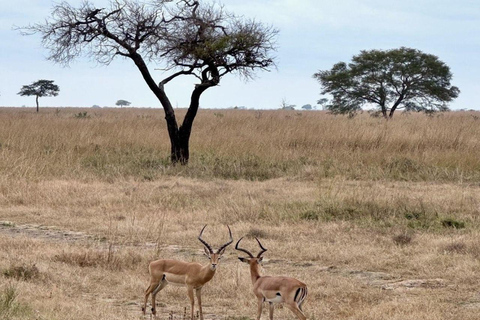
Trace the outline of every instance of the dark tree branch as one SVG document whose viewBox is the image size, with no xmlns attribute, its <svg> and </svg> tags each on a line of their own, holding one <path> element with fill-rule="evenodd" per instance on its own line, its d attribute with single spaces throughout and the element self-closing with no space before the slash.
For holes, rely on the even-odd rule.
<svg viewBox="0 0 480 320">
<path fill-rule="evenodd" d="M 188 143 L 193 123 L 199 107 L 200 96 L 206 90 L 219 84 L 223 76 L 230 73 L 235 73 L 248 79 L 253 77 L 255 70 L 267 70 L 276 65 L 270 53 L 276 49 L 275 44 L 277 30 L 252 20 L 247 20 L 225 12 L 222 7 L 215 4 L 205 4 L 195 0 L 153 0 L 148 3 L 136 0 L 112 0 L 109 8 L 96 8 L 89 0 L 85 0 L 77 9 L 65 2 L 55 5 L 50 19 L 21 29 L 22 34 L 33 34 L 38 33 L 42 35 L 42 43 L 49 51 L 48 59 L 66 66 L 78 56 L 86 56 L 102 64 L 109 64 L 117 56 L 133 60 L 148 86 L 162 104 L 172 147 L 171 157 L 173 162 L 187 163 L 188 159 Z M 174 111 L 165 91 L 165 84 L 182 75 L 194 75 L 199 81 L 192 91 L 190 106 L 181 127 L 178 127 Z M 164 72 L 172 72 L 159 82 L 155 82 L 147 66 L 149 62 L 160 63 Z"/>
</svg>

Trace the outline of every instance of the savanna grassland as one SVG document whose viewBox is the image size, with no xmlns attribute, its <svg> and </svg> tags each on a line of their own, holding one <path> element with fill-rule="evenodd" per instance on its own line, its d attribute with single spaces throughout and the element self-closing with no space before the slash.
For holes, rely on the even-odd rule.
<svg viewBox="0 0 480 320">
<path fill-rule="evenodd" d="M 309 295 L 303 309 L 309 319 L 456 319 L 480 319 L 480 113 L 452 112 L 437 116 L 398 114 L 389 122 L 364 114 L 352 119 L 337 117 L 320 112 L 223 110 L 200 110 L 194 125 L 191 142 L 191 160 L 188 166 L 170 166 L 169 161 L 169 143 L 162 111 L 150 109 L 41 109 L 39 114 L 24 108 L 0 108 L 0 319 L 120 319 L 142 319 L 141 304 L 148 281 L 147 262 L 161 257 L 206 263 L 201 244 L 196 238 L 204 224 L 208 224 L 204 237 L 214 248 L 228 240 L 227 223 L 232 229 L 235 241 L 246 234 L 243 246 L 257 253 L 254 237 L 259 237 L 266 248 L 264 274 L 289 275 L 308 283 Z M 240 263 L 232 244 L 227 250 L 212 281 L 205 286 L 202 297 L 206 319 L 255 319 L 256 306 L 247 266 Z M 157 295 L 159 318 L 181 318 L 189 302 L 184 287 L 167 287 Z M 294 318 L 287 308 L 276 308 L 275 319 Z M 265 307 L 262 319 L 267 319 L 269 313 Z"/>
</svg>

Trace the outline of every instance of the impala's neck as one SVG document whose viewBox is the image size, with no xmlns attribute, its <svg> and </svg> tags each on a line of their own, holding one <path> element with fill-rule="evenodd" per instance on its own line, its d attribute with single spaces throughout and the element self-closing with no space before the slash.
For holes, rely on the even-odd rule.
<svg viewBox="0 0 480 320">
<path fill-rule="evenodd" d="M 255 284 L 255 283 L 261 276 L 260 270 L 260 266 L 257 261 L 252 263 L 250 263 L 250 270 L 252 283 Z"/>
<path fill-rule="evenodd" d="M 209 264 L 203 266 L 200 272 L 201 275 L 205 282 L 205 283 L 211 280 L 213 277 L 216 271 L 216 267 L 215 269 L 212 269 L 212 267 L 211 263 L 207 263 Z"/>
</svg>

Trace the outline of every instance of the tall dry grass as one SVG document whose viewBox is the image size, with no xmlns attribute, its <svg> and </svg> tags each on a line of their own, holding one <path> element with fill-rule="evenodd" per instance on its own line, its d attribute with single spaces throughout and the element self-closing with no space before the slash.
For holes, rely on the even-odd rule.
<svg viewBox="0 0 480 320">
<path fill-rule="evenodd" d="M 429 319 L 478 319 L 480 300 L 478 293 L 480 258 L 479 242 L 480 192 L 480 121 L 476 113 L 454 112 L 435 117 L 414 114 L 396 117 L 388 122 L 363 115 L 353 119 L 332 116 L 321 112 L 218 110 L 201 110 L 194 125 L 191 144 L 191 163 L 186 167 L 169 165 L 169 144 L 161 109 L 44 109 L 38 114 L 26 109 L 0 109 L 0 318 L 23 319 L 121 319 L 140 319 L 143 292 L 148 282 L 147 266 L 149 261 L 161 257 L 206 263 L 197 236 L 203 225 L 208 224 L 204 237 L 215 247 L 227 239 L 226 223 L 232 227 L 235 240 L 246 234 L 245 247 L 256 250 L 255 235 L 267 246 L 265 274 L 294 276 L 309 284 L 309 298 L 304 306 L 309 319 Z M 238 262 L 236 250 L 229 246 L 215 277 L 204 287 L 203 302 L 207 319 L 245 320 L 255 318 L 256 307 L 247 267 Z M 180 319 L 189 303 L 183 288 L 168 287 L 157 296 L 161 319 L 167 319 L 171 311 Z M 289 319 L 293 316 L 285 307 L 275 311 L 275 319 Z M 400 285 L 403 280 L 423 280 L 423 285 L 411 288 Z"/>
<path fill-rule="evenodd" d="M 363 115 L 352 119 L 332 116 L 322 112 L 219 110 L 202 110 L 195 121 L 191 142 L 191 163 L 187 168 L 171 167 L 169 163 L 169 143 L 162 111 L 149 109 L 45 109 L 39 115 L 25 109 L 0 109 L 0 171 L 3 176 L 32 179 L 49 178 L 113 179 L 127 177 L 149 180 L 165 175 L 181 175 L 200 178 L 212 178 L 262 180 L 280 177 L 312 178 L 342 176 L 350 179 L 424 181 L 477 181 L 480 176 L 480 129 L 478 115 L 466 112 L 454 112 L 432 117 L 416 114 L 404 115 L 398 114 L 392 122 Z M 185 110 L 178 110 L 180 119 Z M 77 116 L 83 112 L 87 112 L 87 116 Z"/>
</svg>

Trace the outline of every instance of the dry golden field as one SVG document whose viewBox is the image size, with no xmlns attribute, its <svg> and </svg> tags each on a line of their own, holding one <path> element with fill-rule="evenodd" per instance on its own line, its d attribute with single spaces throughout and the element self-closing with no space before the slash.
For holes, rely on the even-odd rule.
<svg viewBox="0 0 480 320">
<path fill-rule="evenodd" d="M 71 319 L 151 319 L 140 314 L 143 294 L 149 280 L 147 268 L 149 261 L 161 257 L 206 263 L 201 244 L 196 238 L 203 225 L 208 224 L 203 237 L 215 247 L 227 240 L 227 223 L 232 228 L 234 239 L 246 235 L 243 245 L 254 251 L 258 250 L 253 237 L 259 237 L 266 248 L 264 274 L 293 276 L 308 284 L 309 294 L 304 309 L 308 319 L 436 320 L 443 319 L 480 320 L 480 113 L 454 112 L 436 116 L 398 114 L 389 122 L 364 115 L 349 119 L 319 112 L 220 110 L 201 110 L 193 127 L 190 164 L 186 167 L 169 165 L 169 144 L 162 111 L 157 109 L 41 109 L 39 114 L 24 108 L 0 108 L 0 319 L 66 320 Z M 256 300 L 253 295 L 247 266 L 240 263 L 233 245 L 228 248 L 215 276 L 204 288 L 202 297 L 206 319 L 247 320 L 256 317 Z M 157 295 L 158 319 L 181 319 L 189 301 L 184 288 L 168 286 Z M 293 319 L 293 314 L 286 308 L 276 307 L 275 319 Z M 268 319 L 268 312 L 265 307 L 262 319 Z"/>
</svg>

